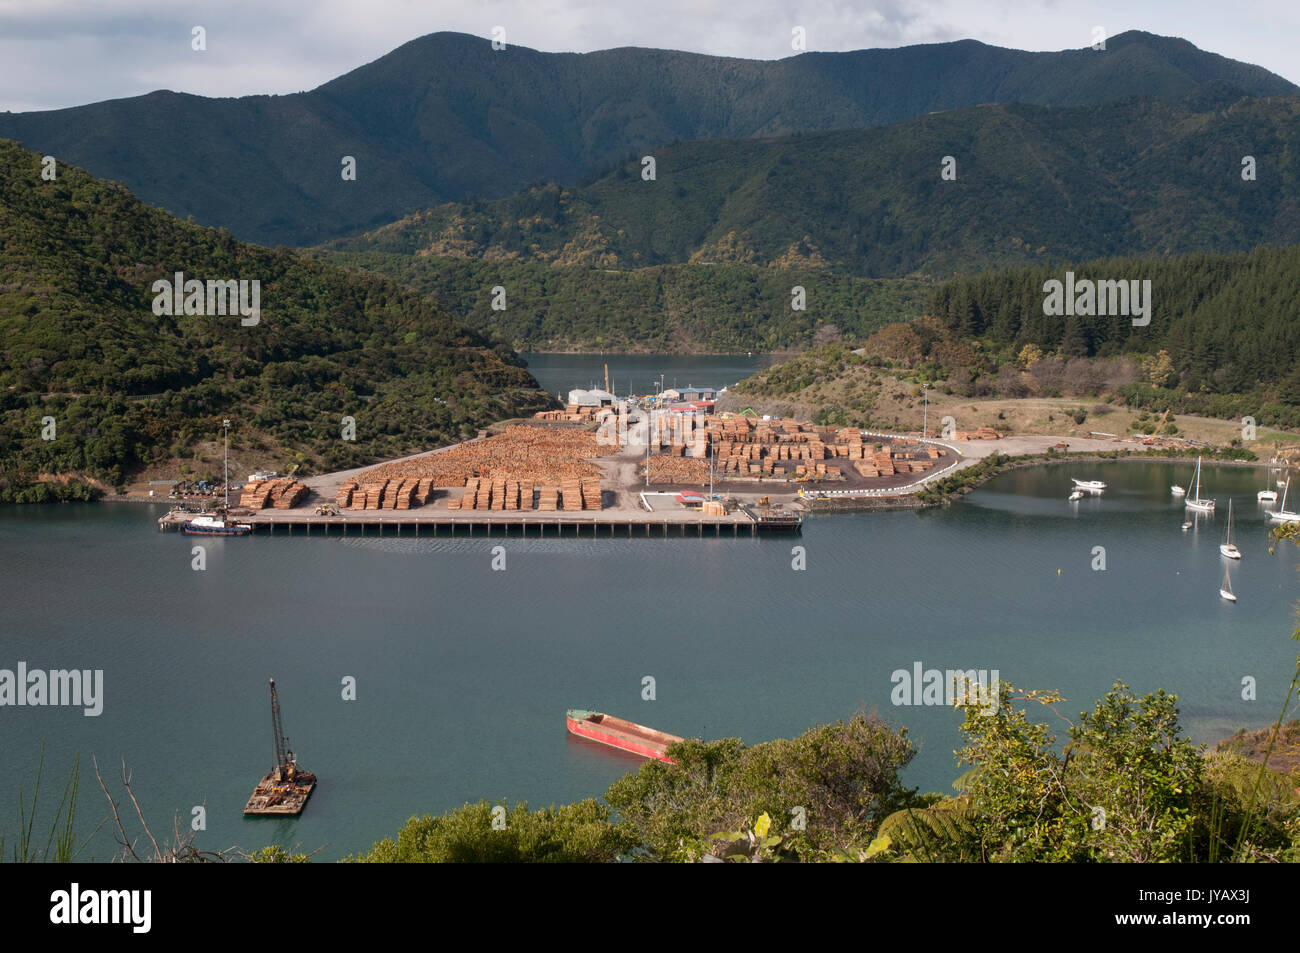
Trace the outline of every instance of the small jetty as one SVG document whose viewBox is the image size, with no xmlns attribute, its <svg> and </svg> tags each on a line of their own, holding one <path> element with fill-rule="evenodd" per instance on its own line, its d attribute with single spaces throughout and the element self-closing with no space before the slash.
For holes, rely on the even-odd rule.
<svg viewBox="0 0 1300 953">
<path fill-rule="evenodd" d="M 295 757 L 283 732 L 280 707 L 274 679 L 270 679 L 270 690 L 275 756 L 275 764 L 271 771 L 258 783 L 244 810 L 244 815 L 297 815 L 301 813 L 316 783 L 316 775 L 298 769 Z"/>
<path fill-rule="evenodd" d="M 677 763 L 665 754 L 666 748 L 671 744 L 685 739 L 607 714 L 574 708 L 566 713 L 566 724 L 569 732 L 585 739 L 603 744 L 626 752 L 672 764 Z"/>
</svg>

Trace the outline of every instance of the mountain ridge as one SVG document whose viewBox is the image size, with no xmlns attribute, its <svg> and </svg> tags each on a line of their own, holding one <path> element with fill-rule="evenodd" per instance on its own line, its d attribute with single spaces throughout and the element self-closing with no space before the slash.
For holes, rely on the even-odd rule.
<svg viewBox="0 0 1300 953">
<path fill-rule="evenodd" d="M 1300 242 L 1300 97 L 1231 100 L 1231 91 L 1217 85 L 1198 89 L 1196 106 L 1139 96 L 1099 105 L 1057 108 L 1018 104 L 984 106 L 927 115 L 882 128 L 805 133 L 780 138 L 681 142 L 656 151 L 656 180 L 644 181 L 638 160 L 625 161 L 595 180 L 575 188 L 547 182 L 500 200 L 453 203 L 422 210 L 359 236 L 327 242 L 320 253 L 378 253 L 627 268 L 694 262 L 823 267 L 860 277 L 943 276 L 985 268 L 1130 254 L 1169 255 L 1202 251 L 1230 251 Z M 955 156 L 956 180 L 941 180 L 941 158 Z M 1257 158 L 1257 180 L 1242 179 L 1243 156 Z"/>
<path fill-rule="evenodd" d="M 931 112 L 998 100 L 1068 106 L 1142 92 L 1165 98 L 1190 95 L 1211 82 L 1226 83 L 1251 96 L 1300 95 L 1300 87 L 1261 68 L 1199 50 L 1185 40 L 1132 31 L 1110 38 L 1105 53 L 1088 49 L 1045 53 L 1009 50 L 972 41 L 838 53 L 809 52 L 777 60 L 750 60 L 630 47 L 586 53 L 547 53 L 513 45 L 499 54 L 482 38 L 446 33 L 427 34 L 307 92 L 214 99 L 167 91 L 59 110 L 0 114 L 0 135 L 128 186 L 145 201 L 262 244 L 308 245 L 360 231 L 469 194 L 500 198 L 538 180 L 573 182 L 636 151 L 678 141 L 874 127 Z M 339 171 L 343 155 L 357 158 L 357 181 L 343 183 Z"/>
</svg>

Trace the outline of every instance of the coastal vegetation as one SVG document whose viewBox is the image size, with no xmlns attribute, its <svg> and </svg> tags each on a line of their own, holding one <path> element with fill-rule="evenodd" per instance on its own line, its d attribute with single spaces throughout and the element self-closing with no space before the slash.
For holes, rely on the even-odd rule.
<svg viewBox="0 0 1300 953">
<path fill-rule="evenodd" d="M 1265 428 L 1300 429 L 1300 336 L 1289 317 L 1300 312 L 1300 245 L 1238 254 L 1119 259 L 1066 266 L 1082 281 L 1114 276 L 1152 282 L 1151 323 L 1137 326 L 1127 317 L 1082 318 L 1044 315 L 1042 287 L 1065 268 L 1047 266 L 1000 271 L 954 279 L 936 288 L 921 319 L 891 323 L 862 340 L 826 343 L 771 366 L 731 388 L 736 407 L 751 406 L 782 415 L 802 414 L 831 425 L 920 428 L 923 395 L 933 422 L 951 414 L 961 430 L 990 425 L 1004 432 L 1068 435 L 1089 430 L 1150 433 L 1163 418 L 1162 436 L 1182 435 L 1189 418 L 1252 421 L 1261 441 L 1282 439 Z M 1241 443 L 1243 428 L 1216 428 L 1189 435 L 1217 443 Z"/>
<path fill-rule="evenodd" d="M 955 279 L 937 288 L 926 307 L 953 339 L 977 345 L 983 360 L 959 363 L 945 354 L 924 353 L 919 361 L 958 377 L 953 390 L 969 392 L 983 386 L 1008 392 L 1019 386 L 1083 393 L 1107 386 L 1132 406 L 1217 417 L 1253 416 L 1258 423 L 1300 427 L 1300 334 L 1293 317 L 1300 313 L 1300 245 L 1225 255 L 1189 255 L 1176 258 L 1115 258 L 1068 266 L 1077 281 L 1115 279 L 1151 281 L 1150 324 L 1138 326 L 1125 317 L 1046 316 L 1043 306 L 1045 282 L 1063 277 L 1064 266 L 1005 270 Z M 1128 367 L 1128 378 L 1096 379 L 1096 370 L 1118 362 Z M 1027 371 L 1028 378 L 1016 378 L 1006 367 Z"/>
<path fill-rule="evenodd" d="M 903 785 L 900 774 L 915 752 L 906 732 L 870 714 L 814 728 L 796 738 L 746 746 L 737 739 L 680 742 L 668 749 L 676 764 L 652 761 L 611 785 L 603 804 L 594 800 L 538 811 L 479 802 L 435 817 L 413 817 L 398 834 L 354 859 L 367 862 L 616 860 L 649 862 L 760 861 L 1091 862 L 1290 862 L 1300 859 L 1300 801 L 1293 774 L 1246 758 L 1235 740 L 1208 752 L 1183 738 L 1176 697 L 1161 691 L 1139 696 L 1121 682 L 1074 721 L 1058 713 L 1064 701 L 1054 692 L 1020 690 L 1003 682 L 994 705 L 958 706 L 964 743 L 957 755 L 966 772 L 954 783 L 955 795 L 922 794 Z"/>
<path fill-rule="evenodd" d="M 232 450 L 247 449 L 271 468 L 343 468 L 432 447 L 458 438 L 497 419 L 518 416 L 553 405 L 511 350 L 465 328 L 422 297 L 385 280 L 239 242 L 225 232 L 186 224 L 140 202 L 118 185 L 100 181 L 71 166 L 59 166 L 55 181 L 42 180 L 42 157 L 0 139 L 0 337 L 0 500 L 85 499 L 89 486 L 116 486 L 151 466 L 219 466 L 222 419 L 231 419 Z M 260 281 L 262 314 L 254 327 L 236 315 L 155 315 L 153 283 L 179 272 L 198 278 Z M 341 439 L 343 417 L 355 419 L 355 440 Z"/>
<path fill-rule="evenodd" d="M 1121 682 L 1074 720 L 1061 714 L 1065 700 L 1052 691 L 1023 691 L 1003 681 L 977 703 L 955 706 L 963 740 L 953 794 L 921 793 L 903 784 L 902 773 L 917 751 L 906 733 L 873 713 L 814 727 L 800 736 L 747 746 L 738 739 L 684 740 L 668 748 L 674 765 L 651 760 L 613 784 L 602 798 L 532 810 L 527 803 L 478 801 L 436 816 L 413 816 L 398 832 L 345 861 L 371 863 L 847 862 L 1300 862 L 1300 802 L 1294 741 L 1300 734 L 1300 722 L 1283 720 L 1297 686 L 1294 678 L 1281 714 L 1271 729 L 1235 735 L 1208 751 L 1183 738 L 1176 697 L 1161 690 L 1139 696 Z M 188 829 L 159 842 L 136 801 L 125 768 L 121 783 L 144 836 L 133 835 L 96 767 L 96 775 L 109 802 L 119 859 L 138 862 L 209 862 L 302 863 L 314 856 L 277 843 L 253 850 L 204 850 Z M 23 801 L 12 861 L 71 861 L 86 849 L 103 823 L 79 840 L 75 823 L 78 771 L 75 762 L 50 826 L 50 838 L 43 848 L 34 838 L 41 770 L 30 803 Z"/>
</svg>

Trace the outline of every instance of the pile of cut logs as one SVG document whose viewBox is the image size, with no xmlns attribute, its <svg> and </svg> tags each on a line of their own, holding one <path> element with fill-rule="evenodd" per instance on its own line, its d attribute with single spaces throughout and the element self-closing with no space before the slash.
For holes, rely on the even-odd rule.
<svg viewBox="0 0 1300 953">
<path fill-rule="evenodd" d="M 434 492 L 432 480 L 411 478 L 363 481 L 359 478 L 351 478 L 340 486 L 335 501 L 340 509 L 369 510 L 389 509 L 394 510 L 408 510 L 428 503 L 432 498 Z"/>
<path fill-rule="evenodd" d="M 242 508 L 257 510 L 270 508 L 288 509 L 299 505 L 310 492 L 307 486 L 295 480 L 289 479 L 274 479 L 261 481 L 250 481 L 242 489 L 238 505 Z"/>
<path fill-rule="evenodd" d="M 602 510 L 600 483 L 598 478 L 565 480 L 560 486 L 543 486 L 539 488 L 532 482 L 516 480 L 508 476 L 495 474 L 485 478 L 472 477 L 467 480 L 464 493 L 461 497 L 448 499 L 448 508 L 455 510 L 530 510 L 534 508 L 534 492 L 539 492 L 537 510 Z"/>
<path fill-rule="evenodd" d="M 379 465 L 363 472 L 356 481 L 359 485 L 409 478 L 430 480 L 433 487 L 464 487 L 468 479 L 503 476 L 521 483 L 530 481 L 537 485 L 557 485 L 568 479 L 600 478 L 600 470 L 590 459 L 617 452 L 619 448 L 600 443 L 594 433 L 536 425 L 509 425 L 504 433 L 482 440 L 470 441 L 442 452 Z"/>
</svg>

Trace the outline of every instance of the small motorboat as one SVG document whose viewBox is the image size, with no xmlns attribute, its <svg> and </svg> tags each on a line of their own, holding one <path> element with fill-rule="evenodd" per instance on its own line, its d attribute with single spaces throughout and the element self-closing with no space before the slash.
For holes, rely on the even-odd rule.
<svg viewBox="0 0 1300 953">
<path fill-rule="evenodd" d="M 1077 501 L 1083 498 L 1084 494 L 1082 490 L 1075 488 L 1069 495 L 1068 499 L 1071 501 Z"/>
<path fill-rule="evenodd" d="M 1266 489 L 1257 492 L 1257 500 L 1261 502 L 1277 502 L 1278 498 L 1276 491 L 1270 489 Z"/>
<path fill-rule="evenodd" d="M 1170 491 L 1173 496 L 1178 497 L 1185 496 L 1186 491 L 1185 488 L 1176 484 L 1170 487 Z"/>
<path fill-rule="evenodd" d="M 1076 478 L 1071 478 L 1077 488 L 1094 492 L 1100 492 L 1108 486 L 1104 482 L 1092 480 L 1088 481 L 1080 480 Z"/>
<path fill-rule="evenodd" d="M 670 744 L 684 740 L 683 738 L 602 713 L 585 710 L 567 710 L 566 725 L 570 733 L 626 752 L 672 764 L 677 763 L 664 753 Z"/>
<path fill-rule="evenodd" d="M 1183 532 L 1187 532 L 1194 524 L 1190 521 L 1186 521 L 1182 524 L 1181 528 Z"/>
</svg>

